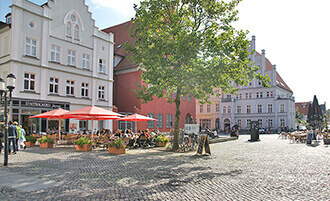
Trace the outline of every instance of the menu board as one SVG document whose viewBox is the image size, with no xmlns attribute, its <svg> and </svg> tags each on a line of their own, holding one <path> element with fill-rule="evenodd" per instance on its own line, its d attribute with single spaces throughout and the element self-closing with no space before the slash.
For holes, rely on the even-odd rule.
<svg viewBox="0 0 330 201">
<path fill-rule="evenodd" d="M 211 155 L 210 146 L 209 148 L 209 143 L 207 135 L 201 135 L 199 141 L 197 149 L 197 153 L 195 154 L 201 155 L 203 154 L 203 150 L 205 149 L 205 153 Z"/>
</svg>

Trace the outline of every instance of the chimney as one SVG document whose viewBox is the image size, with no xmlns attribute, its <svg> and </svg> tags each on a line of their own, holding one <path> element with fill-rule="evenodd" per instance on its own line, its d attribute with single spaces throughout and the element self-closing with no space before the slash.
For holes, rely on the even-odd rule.
<svg viewBox="0 0 330 201">
<path fill-rule="evenodd" d="M 251 45 L 251 50 L 255 50 L 255 35 L 252 36 Z"/>
<path fill-rule="evenodd" d="M 262 55 L 265 56 L 265 51 L 266 50 L 262 49 Z"/>
</svg>

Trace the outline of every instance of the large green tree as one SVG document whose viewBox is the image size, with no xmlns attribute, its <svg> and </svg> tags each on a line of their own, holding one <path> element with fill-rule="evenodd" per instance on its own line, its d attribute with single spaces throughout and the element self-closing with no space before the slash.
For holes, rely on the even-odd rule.
<svg viewBox="0 0 330 201">
<path fill-rule="evenodd" d="M 240 1 L 233 1 L 226 3 L 224 1 L 210 0 L 145 0 L 134 6 L 136 12 L 130 32 L 131 36 L 135 38 L 134 44 L 128 44 L 127 47 L 132 54 L 132 60 L 140 64 L 142 72 L 142 80 L 149 85 L 139 85 L 140 89 L 135 91 L 138 98 L 142 99 L 146 102 L 153 100 L 154 97 L 166 97 L 169 103 L 175 103 L 176 107 L 174 127 L 174 137 L 173 150 L 180 148 L 178 144 L 181 96 L 190 95 L 199 100 L 207 101 L 207 94 L 213 94 L 214 87 L 220 87 L 224 92 L 231 93 L 236 90 L 236 84 L 241 85 L 246 85 L 252 78 L 257 77 L 265 82 L 267 79 L 255 73 L 257 69 L 248 59 L 249 52 L 248 49 L 249 42 L 246 37 L 247 32 L 236 29 L 230 24 L 238 20 L 236 7 Z M 176 93 L 175 98 L 170 96 L 171 93 Z"/>
</svg>

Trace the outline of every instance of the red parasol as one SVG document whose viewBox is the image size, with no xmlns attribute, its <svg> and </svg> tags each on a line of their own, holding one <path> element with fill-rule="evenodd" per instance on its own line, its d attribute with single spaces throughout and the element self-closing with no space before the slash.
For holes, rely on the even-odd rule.
<svg viewBox="0 0 330 201">
<path fill-rule="evenodd" d="M 110 117 L 107 119 L 116 119 L 116 117 L 122 116 L 124 116 L 120 114 L 109 110 L 94 106 L 90 106 L 88 107 L 87 107 L 75 110 L 64 114 L 62 117 L 66 119 L 71 118 L 83 118 L 86 120 L 92 120 L 92 137 L 93 135 L 93 121 L 96 120 L 104 120 L 99 118 L 101 118 L 101 117 L 105 118 L 106 116 Z"/>
<path fill-rule="evenodd" d="M 39 114 L 29 117 L 32 118 L 43 118 L 54 119 L 58 119 L 59 123 L 59 139 L 61 139 L 61 120 L 63 119 L 62 116 L 63 115 L 69 112 L 68 110 L 64 110 L 64 109 L 59 108 L 54 110 L 53 110 Z"/>
<path fill-rule="evenodd" d="M 134 121 L 135 123 L 135 132 L 137 132 L 137 122 L 140 121 L 157 121 L 156 119 L 148 117 L 143 115 L 137 114 L 135 112 L 135 114 L 128 116 L 127 116 L 123 118 L 117 120 L 120 121 Z"/>
</svg>

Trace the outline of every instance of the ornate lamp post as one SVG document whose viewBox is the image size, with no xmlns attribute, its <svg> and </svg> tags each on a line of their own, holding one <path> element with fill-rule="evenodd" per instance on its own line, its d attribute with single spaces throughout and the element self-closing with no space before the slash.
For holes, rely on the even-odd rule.
<svg viewBox="0 0 330 201">
<path fill-rule="evenodd" d="M 15 82 L 16 78 L 14 74 L 10 73 L 12 74 L 7 75 L 6 79 L 6 83 L 1 77 L 0 80 L 0 86 L 1 102 L 5 103 L 4 104 L 4 118 L 5 136 L 5 144 L 4 149 L 5 147 L 4 154 L 4 166 L 7 166 L 8 164 L 8 102 L 12 101 L 11 100 L 12 94 L 13 89 L 15 89 Z"/>
</svg>

